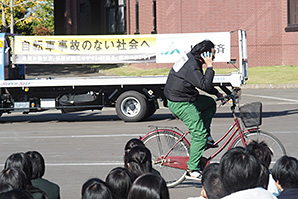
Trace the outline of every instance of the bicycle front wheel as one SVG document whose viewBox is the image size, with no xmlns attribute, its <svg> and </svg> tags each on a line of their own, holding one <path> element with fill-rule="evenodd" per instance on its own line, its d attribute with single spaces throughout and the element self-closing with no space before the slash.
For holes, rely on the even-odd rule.
<svg viewBox="0 0 298 199">
<path fill-rule="evenodd" d="M 248 130 L 245 134 L 244 132 L 244 137 L 246 144 L 247 144 L 253 140 L 257 141 L 258 142 L 264 141 L 268 146 L 271 150 L 273 154 L 271 163 L 270 167 L 272 167 L 275 163 L 281 156 L 286 155 L 286 151 L 283 145 L 280 140 L 271 134 L 267 132 L 261 130 L 257 130 L 253 129 L 255 130 Z M 241 137 L 240 137 L 233 143 L 232 147 L 242 146 L 243 147 L 244 146 L 242 142 Z"/>
<path fill-rule="evenodd" d="M 180 134 L 173 130 L 169 129 L 157 129 L 147 134 L 142 140 L 147 148 L 151 151 L 152 156 L 153 168 L 158 171 L 167 183 L 167 187 L 173 187 L 181 183 L 185 179 L 186 171 L 185 165 L 189 158 L 189 149 L 190 145 L 186 139 L 183 139 L 177 143 L 180 138 Z M 163 157 L 169 152 L 170 151 L 167 157 Z M 174 147 L 171 151 L 171 149 L 174 145 Z"/>
</svg>

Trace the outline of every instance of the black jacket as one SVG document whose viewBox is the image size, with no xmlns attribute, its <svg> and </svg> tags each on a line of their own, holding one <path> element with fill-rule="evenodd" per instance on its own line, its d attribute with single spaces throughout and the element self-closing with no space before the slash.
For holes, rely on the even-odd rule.
<svg viewBox="0 0 298 199">
<path fill-rule="evenodd" d="M 217 88 L 216 90 L 213 85 L 214 71 L 212 68 L 207 68 L 204 75 L 201 63 L 196 60 L 194 56 L 190 52 L 184 56 L 175 63 L 173 67 L 170 71 L 167 80 L 164 90 L 165 97 L 171 101 L 178 102 L 191 102 L 195 101 L 196 97 L 198 96 L 199 92 L 196 87 L 210 94 L 218 94 Z"/>
<path fill-rule="evenodd" d="M 278 197 L 278 199 L 297 199 L 298 197 L 298 188 L 286 188 L 288 189 L 284 189 L 280 194 Z"/>
</svg>

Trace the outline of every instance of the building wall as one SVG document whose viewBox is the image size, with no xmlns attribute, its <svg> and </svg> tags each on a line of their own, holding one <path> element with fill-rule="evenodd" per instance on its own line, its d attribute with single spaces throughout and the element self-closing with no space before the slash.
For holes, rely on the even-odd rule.
<svg viewBox="0 0 298 199">
<path fill-rule="evenodd" d="M 181 33 L 204 32 L 213 32 L 232 31 L 242 29 L 247 31 L 248 47 L 248 65 L 253 66 L 292 65 L 298 65 L 297 53 L 298 51 L 298 32 L 284 32 L 287 25 L 287 0 L 252 0 L 248 1 L 236 0 L 215 1 L 209 0 L 157 0 L 157 33 Z M 153 29 L 153 21 L 152 0 L 139 0 L 139 28 L 141 34 L 150 34 Z M 135 4 L 136 0 L 127 0 L 128 24 L 128 34 L 134 34 L 136 30 L 135 17 Z M 238 58 L 237 31 L 231 34 L 232 49 L 231 54 L 231 58 Z M 219 63 L 215 65 L 227 67 L 226 63 Z"/>
<path fill-rule="evenodd" d="M 282 34 L 282 49 L 283 63 L 281 64 L 288 65 L 298 65 L 298 32 L 287 32 L 283 31 Z M 282 27 L 286 27 L 287 25 L 287 14 L 288 16 L 287 7 L 287 1 L 282 1 Z"/>
</svg>

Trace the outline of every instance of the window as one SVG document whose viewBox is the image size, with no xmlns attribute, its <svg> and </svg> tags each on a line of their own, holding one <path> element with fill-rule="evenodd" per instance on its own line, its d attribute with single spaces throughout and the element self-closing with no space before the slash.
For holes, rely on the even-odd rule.
<svg viewBox="0 0 298 199">
<path fill-rule="evenodd" d="M 288 27 L 285 28 L 286 32 L 294 31 L 298 31 L 298 0 L 288 0 Z"/>
<path fill-rule="evenodd" d="M 108 33 L 111 34 L 122 34 L 126 33 L 126 9 L 125 1 L 123 0 L 107 0 L 106 7 L 108 16 L 107 19 Z"/>
</svg>

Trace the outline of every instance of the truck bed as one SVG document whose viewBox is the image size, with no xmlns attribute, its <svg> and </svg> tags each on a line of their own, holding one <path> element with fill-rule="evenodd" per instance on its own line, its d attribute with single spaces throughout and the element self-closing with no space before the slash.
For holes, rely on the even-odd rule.
<svg viewBox="0 0 298 199">
<path fill-rule="evenodd" d="M 56 77 L 40 78 L 36 78 L 21 80 L 10 80 L 0 81 L 0 88 L 3 87 L 7 88 L 10 87 L 46 87 L 69 86 L 92 86 L 101 85 L 99 86 L 108 85 L 118 85 L 122 86 L 127 85 L 135 85 L 133 84 L 140 85 L 140 84 L 147 85 L 161 85 L 166 83 L 167 76 L 139 76 L 141 77 L 133 76 L 89 76 L 87 77 Z M 223 85 L 227 86 L 240 87 L 241 83 L 241 75 L 238 73 L 233 73 L 228 75 L 215 75 L 214 80 L 214 84 L 217 86 Z"/>
</svg>

